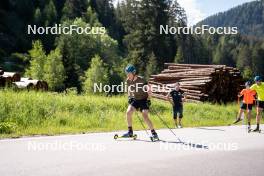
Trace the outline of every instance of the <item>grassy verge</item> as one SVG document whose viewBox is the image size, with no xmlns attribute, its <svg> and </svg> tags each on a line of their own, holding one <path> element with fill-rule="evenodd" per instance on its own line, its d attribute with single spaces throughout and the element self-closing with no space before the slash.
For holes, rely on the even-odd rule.
<svg viewBox="0 0 264 176">
<path fill-rule="evenodd" d="M 68 95 L 52 93 L 32 92 L 16 92 L 9 90 L 0 90 L 0 138 L 11 137 L 16 137 L 28 135 L 44 135 L 67 134 L 105 131 L 126 130 L 125 112 L 127 107 L 127 98 L 123 96 L 106 97 L 95 95 L 83 95 L 79 96 L 75 95 Z M 209 126 L 214 126 L 227 125 L 233 121 L 237 113 L 237 104 L 219 105 L 213 105 L 208 103 L 202 104 L 198 104 L 186 103 L 184 111 L 184 127 Z M 171 105 L 162 101 L 156 100 L 152 100 L 152 108 L 155 108 L 165 120 L 172 125 L 171 109 Z M 158 119 L 154 113 L 151 113 L 151 118 L 156 128 L 165 128 Z M 134 129 L 142 129 L 138 120 L 135 116 L 134 119 Z"/>
</svg>

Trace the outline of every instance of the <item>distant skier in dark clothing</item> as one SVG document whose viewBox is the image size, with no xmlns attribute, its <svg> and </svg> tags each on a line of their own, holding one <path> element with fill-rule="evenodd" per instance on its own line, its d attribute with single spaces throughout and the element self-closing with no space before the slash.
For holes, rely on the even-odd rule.
<svg viewBox="0 0 264 176">
<path fill-rule="evenodd" d="M 173 117 L 176 129 L 177 128 L 182 128 L 183 109 L 183 102 L 184 102 L 186 98 L 184 93 L 185 92 L 180 89 L 180 83 L 178 82 L 174 84 L 176 85 L 175 86 L 174 90 L 173 90 L 167 94 L 167 99 L 172 103 L 173 107 Z M 177 120 L 178 117 L 178 122 Z"/>
</svg>

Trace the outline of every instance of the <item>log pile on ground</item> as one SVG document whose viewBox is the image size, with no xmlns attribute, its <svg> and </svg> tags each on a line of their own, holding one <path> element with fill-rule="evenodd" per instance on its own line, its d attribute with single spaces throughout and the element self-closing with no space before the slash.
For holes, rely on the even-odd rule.
<svg viewBox="0 0 264 176">
<path fill-rule="evenodd" d="M 40 90 L 47 91 L 48 89 L 48 85 L 46 81 L 34 80 L 30 78 L 21 78 L 20 74 L 15 72 L 4 72 L 1 68 L 0 70 L 0 87 L 12 87 L 16 89 L 20 89 L 35 90 Z"/>
<path fill-rule="evenodd" d="M 4 72 L 2 76 L 5 80 L 5 82 L 11 84 L 13 82 L 20 81 L 21 77 L 20 74 L 19 74 L 15 72 Z"/>
<path fill-rule="evenodd" d="M 48 85 L 45 81 L 35 80 L 28 78 L 22 78 L 21 81 L 15 82 L 13 82 L 13 86 L 16 88 L 21 89 L 36 90 L 42 90 L 47 91 L 48 89 Z"/>
<path fill-rule="evenodd" d="M 240 91 L 243 84 L 243 80 L 240 71 L 236 68 L 230 67 L 223 65 L 207 65 L 189 64 L 185 64 L 165 63 L 166 69 L 161 72 L 160 74 L 151 76 L 149 82 L 153 89 L 152 92 L 154 97 L 159 99 L 166 100 L 166 96 L 168 92 L 173 89 L 175 83 L 179 82 L 183 91 L 184 91 L 187 96 L 187 100 L 195 102 L 203 102 L 207 101 L 212 102 L 224 103 L 236 100 L 238 92 Z"/>
</svg>

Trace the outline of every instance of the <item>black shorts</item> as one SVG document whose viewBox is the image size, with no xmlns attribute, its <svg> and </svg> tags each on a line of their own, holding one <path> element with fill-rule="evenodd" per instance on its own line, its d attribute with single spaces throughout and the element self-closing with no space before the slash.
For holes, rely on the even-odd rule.
<svg viewBox="0 0 264 176">
<path fill-rule="evenodd" d="M 151 101 L 146 99 L 140 100 L 133 99 L 130 103 L 130 105 L 131 105 L 136 109 L 141 111 L 142 112 L 144 110 L 149 110 L 149 101 Z"/>
<path fill-rule="evenodd" d="M 252 110 L 253 104 L 249 104 L 241 103 L 241 104 L 240 108 L 244 110 Z"/>
<path fill-rule="evenodd" d="M 260 108 L 264 109 L 264 101 L 257 101 L 257 107 Z"/>
<path fill-rule="evenodd" d="M 183 106 L 173 106 L 173 118 L 176 119 L 178 114 L 179 114 L 179 118 L 183 118 Z"/>
</svg>

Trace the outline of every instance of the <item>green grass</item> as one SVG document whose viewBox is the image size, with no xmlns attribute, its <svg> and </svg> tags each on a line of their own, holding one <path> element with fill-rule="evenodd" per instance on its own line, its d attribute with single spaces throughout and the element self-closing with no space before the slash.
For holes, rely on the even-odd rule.
<svg viewBox="0 0 264 176">
<path fill-rule="evenodd" d="M 54 93 L 32 92 L 28 92 L 24 91 L 16 92 L 9 90 L 0 90 L 0 138 L 25 136 L 32 135 L 44 135 L 67 134 L 108 131 L 125 130 L 127 129 L 125 116 L 127 105 L 127 98 L 124 96 L 119 96 L 107 97 L 95 95 L 67 95 Z M 232 122 L 237 113 L 238 108 L 236 104 L 220 105 L 213 105 L 208 103 L 200 104 L 186 103 L 184 107 L 184 127 L 209 126 L 215 126 L 226 125 Z M 152 107 L 172 126 L 171 105 L 162 101 L 156 100 L 152 100 Z M 165 128 L 158 119 L 155 114 L 151 113 L 151 118 L 156 128 Z M 134 115 L 134 129 L 138 130 L 142 128 L 137 118 Z"/>
</svg>

